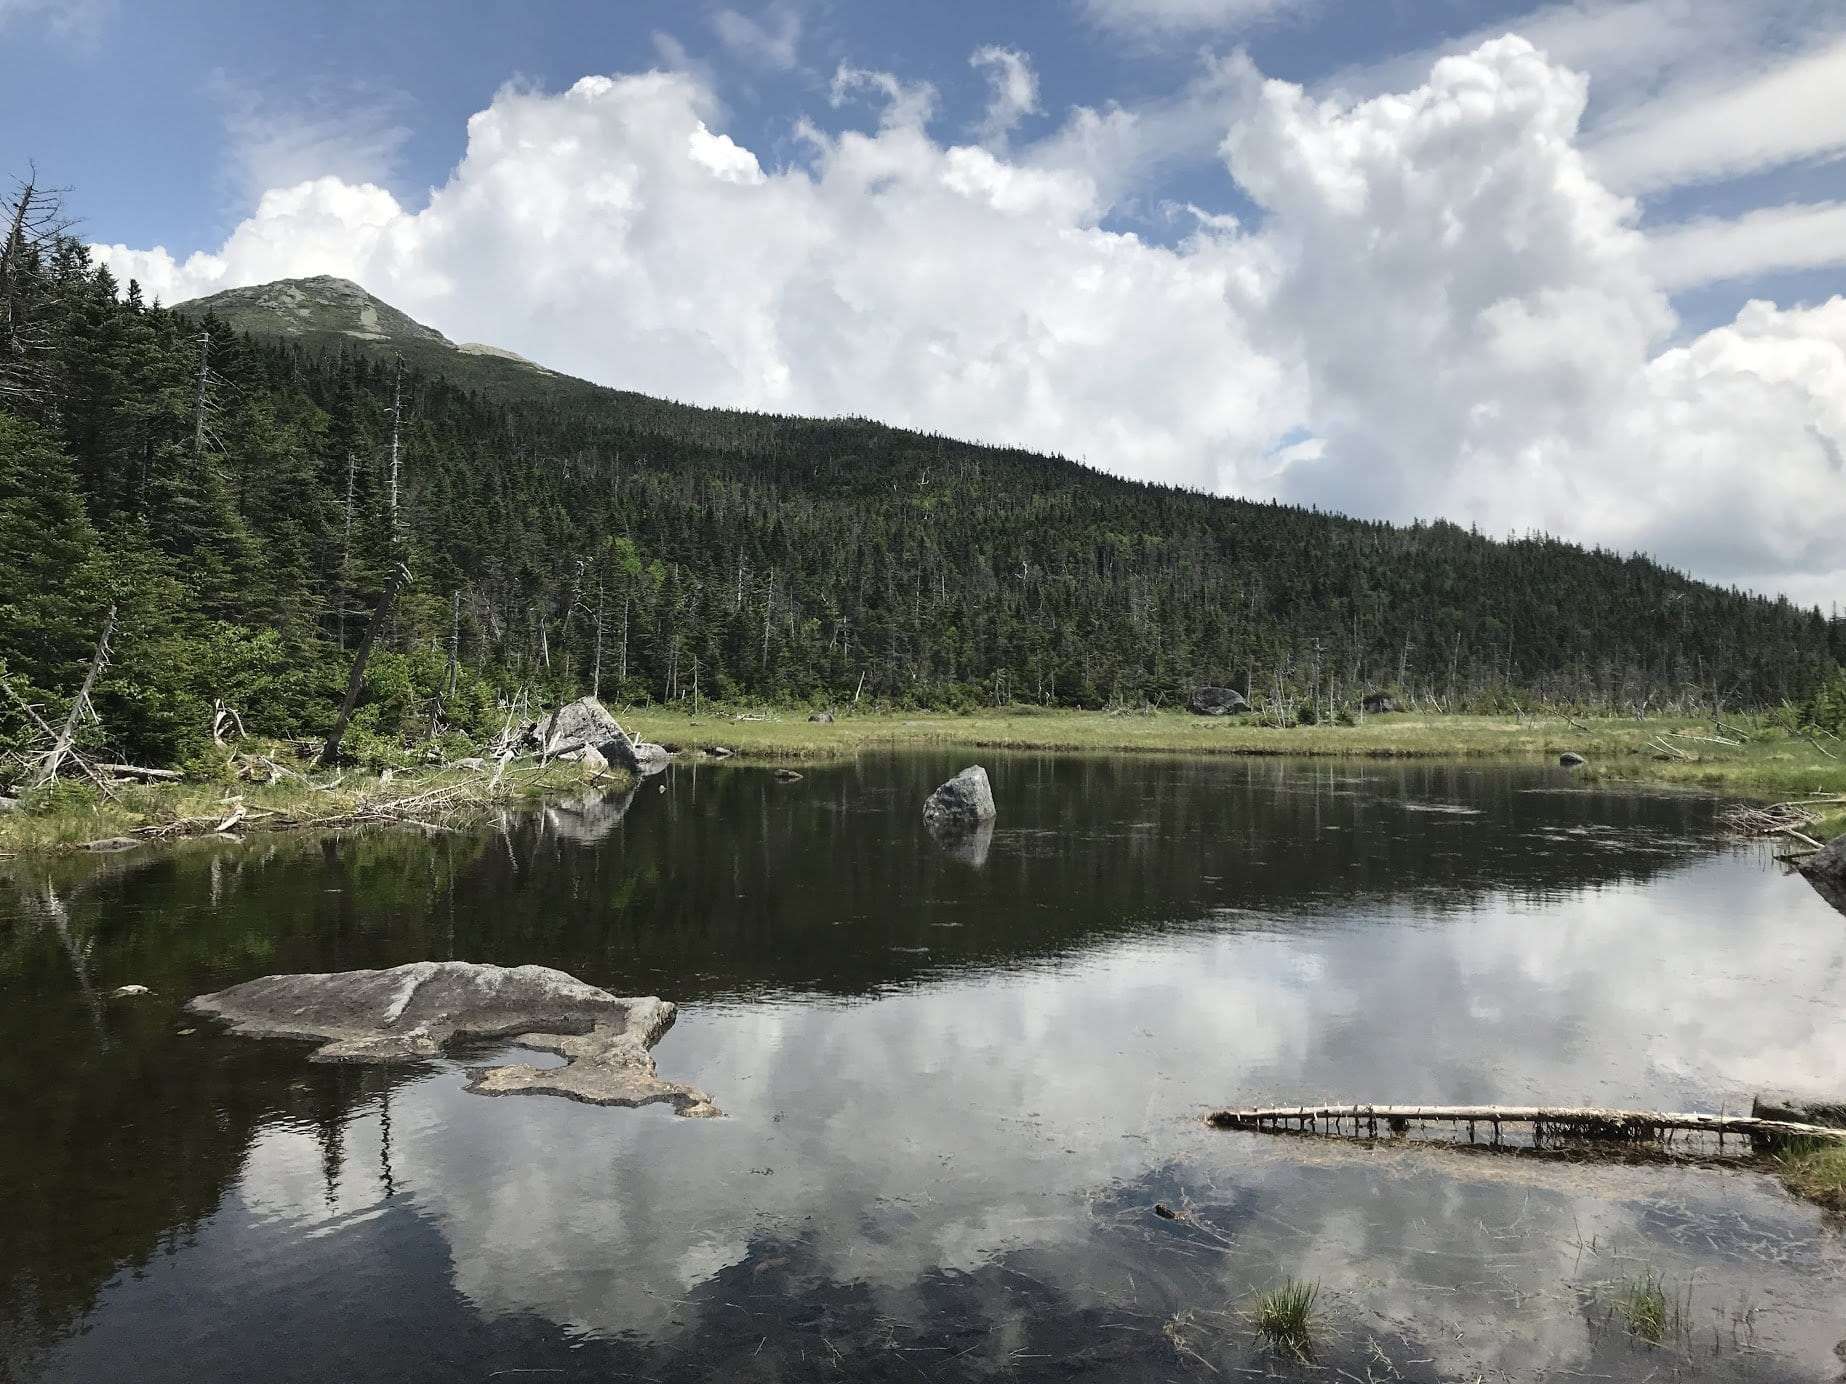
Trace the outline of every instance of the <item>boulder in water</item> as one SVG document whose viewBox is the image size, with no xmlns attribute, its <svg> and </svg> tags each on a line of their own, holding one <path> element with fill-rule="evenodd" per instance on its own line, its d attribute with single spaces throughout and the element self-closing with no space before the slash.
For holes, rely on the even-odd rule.
<svg viewBox="0 0 1846 1384">
<path fill-rule="evenodd" d="M 934 830 L 972 829 L 995 818 L 996 810 L 987 773 L 982 766 L 970 766 L 935 790 L 926 801 L 923 808 L 924 821 Z"/>
<path fill-rule="evenodd" d="M 1195 689 L 1188 699 L 1188 709 L 1196 714 L 1216 717 L 1244 712 L 1250 709 L 1245 697 L 1232 688 L 1207 685 Z"/>
<path fill-rule="evenodd" d="M 187 1011 L 224 1019 L 238 1035 L 317 1041 L 312 1062 L 386 1063 L 434 1058 L 455 1038 L 512 1038 L 520 1046 L 558 1052 L 569 1059 L 564 1066 L 542 1069 L 520 1064 L 470 1070 L 469 1091 L 494 1095 L 528 1092 L 559 1095 L 593 1104 L 636 1106 L 665 1100 L 687 1117 L 717 1114 L 708 1097 L 692 1087 L 659 1079 L 649 1050 L 674 1022 L 675 1006 L 654 997 L 617 997 L 552 968 L 531 965 L 508 968 L 463 962 L 420 962 L 382 970 L 267 976 L 190 1000 Z"/>
<path fill-rule="evenodd" d="M 1846 834 L 1842 834 L 1831 841 L 1826 847 L 1798 862 L 1797 867 L 1819 894 L 1842 913 L 1846 913 Z"/>
</svg>

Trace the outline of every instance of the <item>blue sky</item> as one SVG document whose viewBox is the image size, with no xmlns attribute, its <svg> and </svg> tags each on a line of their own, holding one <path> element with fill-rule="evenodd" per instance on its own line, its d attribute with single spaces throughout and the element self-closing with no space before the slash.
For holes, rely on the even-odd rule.
<svg viewBox="0 0 1846 1384">
<path fill-rule="evenodd" d="M 590 377 L 713 402 L 861 413 L 1059 450 L 1125 473 L 1402 518 L 1435 515 L 1651 550 L 1704 574 L 1823 601 L 1846 598 L 1846 570 L 1805 523 L 1832 522 L 1843 422 L 1828 404 L 1846 299 L 1846 7 L 1833 0 L 1023 0 L 1012 5 L 804 0 L 140 4 L 124 0 L 0 0 L 0 124 L 9 165 L 35 159 L 115 265 L 169 298 L 287 273 L 342 272 L 455 336 L 486 338 Z M 1777 485 L 1748 535 L 1698 512 L 1746 476 Z M 1634 511 L 1635 486 L 1661 485 L 1667 518 Z M 555 280 L 568 267 L 602 290 L 560 298 Z M 519 237 L 541 221 L 546 260 L 527 261 Z M 495 313 L 470 300 L 471 278 L 501 290 Z M 1482 45 L 1521 34 L 1537 57 Z M 1723 416 L 1693 416 L 1735 385 Z M 1624 491 L 1602 488 L 1621 466 L 1636 468 Z M 1749 447 L 1724 432 L 1750 417 Z"/>
</svg>

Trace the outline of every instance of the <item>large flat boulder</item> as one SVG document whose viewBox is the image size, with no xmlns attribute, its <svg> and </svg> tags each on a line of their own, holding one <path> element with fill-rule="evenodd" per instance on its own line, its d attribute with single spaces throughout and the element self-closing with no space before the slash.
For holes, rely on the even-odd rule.
<svg viewBox="0 0 1846 1384">
<path fill-rule="evenodd" d="M 312 1062 L 389 1063 L 433 1058 L 454 1040 L 511 1037 L 521 1046 L 563 1053 L 570 1060 L 562 1067 L 539 1069 L 521 1064 L 471 1070 L 469 1090 L 494 1095 L 523 1092 L 556 1094 L 591 1103 L 630 1106 L 668 1100 L 682 1116 L 717 1114 L 708 1097 L 691 1086 L 659 1080 L 650 1050 L 675 1020 L 675 1006 L 654 997 L 618 997 L 557 970 L 541 966 L 503 967 L 463 962 L 419 962 L 382 970 L 271 975 L 192 999 L 188 1011 L 221 1019 L 238 1035 L 318 1041 Z"/>
<path fill-rule="evenodd" d="M 923 810 L 925 821 L 933 831 L 939 832 L 957 829 L 970 830 L 995 818 L 996 810 L 987 773 L 982 766 L 970 766 L 936 789 L 925 802 Z"/>
<path fill-rule="evenodd" d="M 1846 834 L 1842 834 L 1818 852 L 1798 862 L 1798 868 L 1821 896 L 1842 913 L 1846 913 Z"/>
</svg>

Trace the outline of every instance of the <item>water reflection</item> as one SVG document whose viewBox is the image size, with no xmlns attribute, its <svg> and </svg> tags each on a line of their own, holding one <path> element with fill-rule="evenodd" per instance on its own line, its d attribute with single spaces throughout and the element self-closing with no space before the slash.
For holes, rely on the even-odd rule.
<svg viewBox="0 0 1846 1384">
<path fill-rule="evenodd" d="M 863 761 L 779 786 L 758 770 L 675 768 L 663 792 L 563 805 L 465 837 L 271 841 L 38 872 L 0 923 L 7 1105 L 0 1169 L 27 1189 L 0 1245 L 9 1363 L 25 1378 L 188 1377 L 408 1378 L 536 1367 L 574 1377 L 875 1378 L 1144 1377 L 1270 1367 L 1239 1315 L 1251 1294 L 1290 1273 L 1322 1278 L 1334 1329 L 1321 1364 L 1362 1378 L 1626 1376 L 1661 1366 L 1709 1378 L 1827 1378 L 1841 1320 L 1839 1240 L 1765 1178 L 1714 1169 L 1576 1169 L 1423 1151 L 1338 1149 L 1202 1130 L 1200 1108 L 1298 1096 L 1736 1106 L 1762 1085 L 1838 1087 L 1846 1048 L 1846 933 L 1806 887 L 1712 843 L 1697 800 L 1573 792 L 1532 771 L 988 758 L 1002 817 L 978 869 L 929 841 L 917 805 L 961 761 L 927 756 Z M 555 964 L 597 982 L 687 1002 L 662 1057 L 715 1093 L 731 1118 L 691 1126 L 659 1113 L 465 1096 L 456 1064 L 415 1072 L 307 1067 L 298 1049 L 180 1032 L 179 1001 L 263 971 L 394 964 L 427 956 Z M 1687 1339 L 1647 1348 L 1609 1317 L 1610 1286 L 1646 1267 L 1694 1290 Z M 100 1038 L 71 961 L 76 947 L 91 994 L 134 980 L 160 992 L 140 1005 L 102 1007 Z M 49 886 L 68 910 L 62 934 L 36 899 Z"/>
</svg>

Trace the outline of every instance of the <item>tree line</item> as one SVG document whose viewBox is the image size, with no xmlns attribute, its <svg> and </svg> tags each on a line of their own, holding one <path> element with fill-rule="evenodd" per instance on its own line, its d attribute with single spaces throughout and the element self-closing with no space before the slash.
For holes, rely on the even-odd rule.
<svg viewBox="0 0 1846 1384">
<path fill-rule="evenodd" d="M 39 734 L 18 702 L 63 717 L 91 667 L 108 611 L 115 611 L 108 655 L 81 718 L 90 741 L 141 762 L 176 762 L 206 746 L 215 705 L 236 708 L 248 730 L 288 737 L 325 734 L 345 691 L 354 649 L 387 604 L 348 743 L 357 754 L 452 730 L 478 736 L 498 728 L 509 706 L 595 691 L 610 703 L 734 701 L 956 707 L 995 703 L 1177 705 L 1200 683 L 1226 683 L 1294 716 L 1329 715 L 1377 687 L 1444 710 L 1557 704 L 1629 710 L 1684 700 L 1730 708 L 1811 698 L 1846 657 L 1846 620 L 1692 579 L 1654 562 L 1535 536 L 1502 543 L 1444 522 L 1397 526 L 1120 480 L 1060 459 L 845 419 L 815 420 L 693 408 L 528 373 L 520 389 L 469 387 L 357 340 L 339 349 L 239 334 L 221 319 L 164 309 L 115 279 L 64 227 L 56 198 L 29 187 L 9 205 L 0 279 L 0 666 L 14 695 L 0 703 L 0 741 Z M 380 599 L 400 568 L 409 579 L 388 603 Z"/>
</svg>

